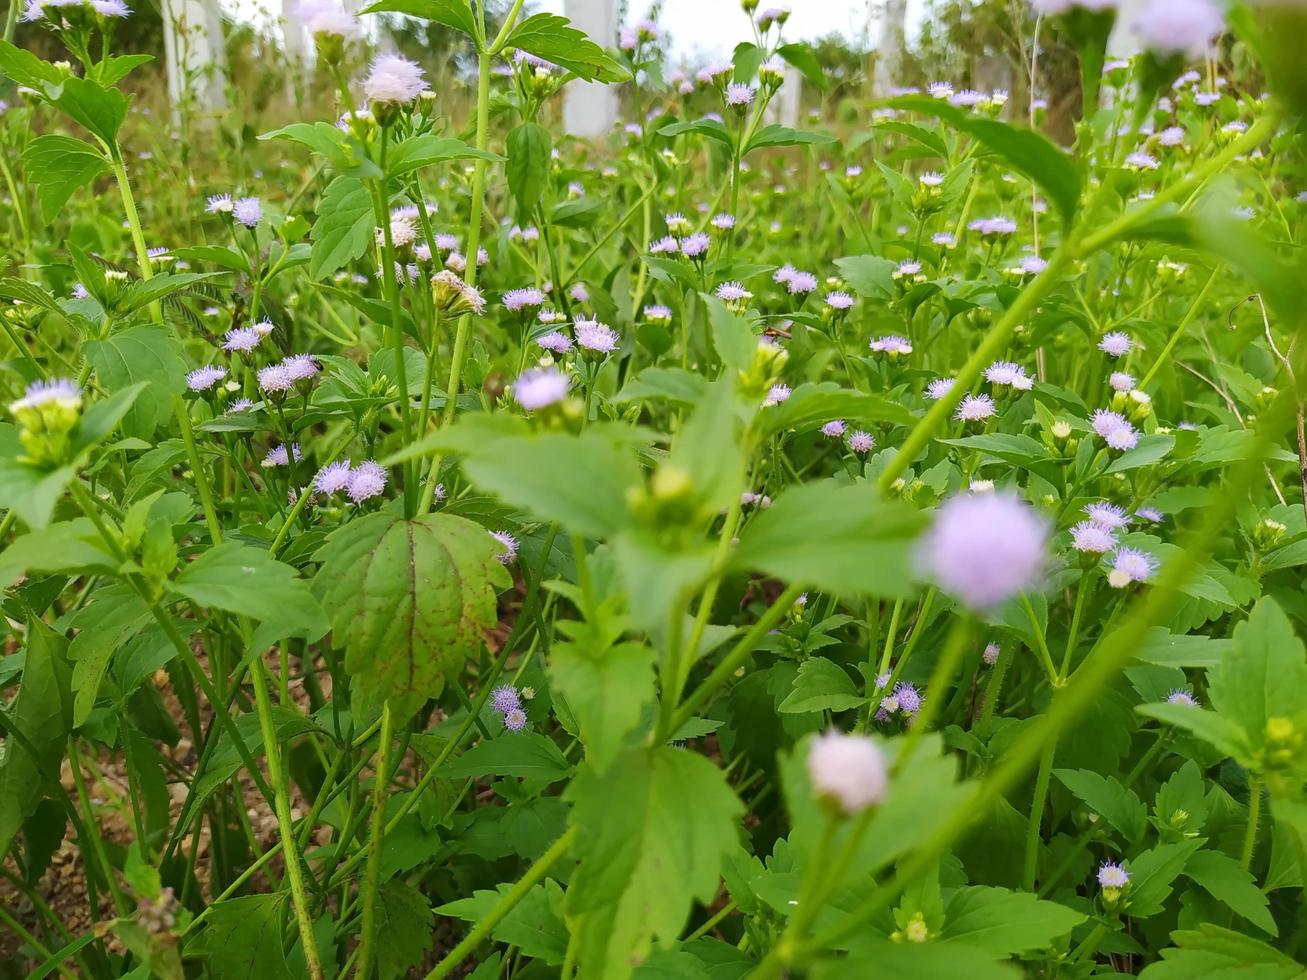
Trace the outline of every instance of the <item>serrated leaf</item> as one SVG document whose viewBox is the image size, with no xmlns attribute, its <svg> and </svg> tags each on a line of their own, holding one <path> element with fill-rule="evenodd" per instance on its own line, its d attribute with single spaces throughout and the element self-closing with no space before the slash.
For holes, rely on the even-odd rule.
<svg viewBox="0 0 1307 980">
<path fill-rule="evenodd" d="M 815 963 L 809 974 L 813 980 L 930 980 L 1020 980 L 1024 975 L 1018 967 L 995 961 L 980 950 L 963 943 L 899 943 L 877 936 L 859 941 L 845 958 Z"/>
<path fill-rule="evenodd" d="M 315 557 L 322 563 L 313 585 L 332 615 L 333 644 L 346 650 L 345 666 L 360 694 L 377 701 L 412 694 L 433 698 L 441 692 L 448 677 L 460 675 L 465 661 L 480 651 L 485 631 L 498 620 L 495 585 L 506 582 L 507 574 L 495 557 L 502 548 L 481 525 L 449 514 L 433 514 L 408 522 L 391 513 L 382 512 L 358 518 L 332 533 Z"/>
<path fill-rule="evenodd" d="M 115 143 L 118 132 L 126 116 L 131 100 L 118 89 L 105 87 L 87 78 L 68 77 L 62 79 L 60 95 L 54 100 L 55 104 L 69 116 L 109 145 Z"/>
<path fill-rule="evenodd" d="M 537 123 L 525 122 L 511 130 L 506 139 L 507 162 L 506 179 L 518 207 L 518 215 L 524 218 L 533 212 L 548 182 L 552 142 L 549 132 Z"/>
<path fill-rule="evenodd" d="M 327 186 L 318 209 L 318 216 L 310 233 L 312 248 L 308 272 L 311 279 L 318 280 L 335 272 L 351 261 L 364 255 L 374 237 L 375 221 L 372 199 L 367 187 L 356 177 L 338 176 Z"/>
<path fill-rule="evenodd" d="M 377 945 L 378 968 L 382 977 L 406 977 L 410 970 L 419 964 L 431 947 L 432 915 L 429 903 L 423 894 L 402 879 L 392 879 L 381 886 L 378 895 L 378 934 L 385 939 Z"/>
<path fill-rule="evenodd" d="M 173 591 L 203 607 L 221 609 L 257 620 L 281 625 L 313 640 L 325 633 L 326 623 L 323 610 L 295 568 L 270 558 L 265 550 L 234 541 L 227 541 L 205 552 L 197 559 L 184 567 L 173 583 Z"/>
<path fill-rule="evenodd" d="M 101 538 L 89 518 L 78 518 L 71 521 L 59 522 L 17 537 L 0 555 L 0 588 L 10 588 L 19 576 L 35 573 L 78 573 L 87 571 L 108 572 L 116 569 L 119 563 L 115 557 L 106 551 Z"/>
<path fill-rule="evenodd" d="M 831 480 L 796 486 L 780 495 L 769 509 L 758 512 L 741 531 L 739 543 L 731 559 L 732 568 L 761 571 L 789 582 L 839 594 L 874 594 L 881 597 L 909 596 L 913 590 L 913 545 L 924 521 L 921 512 L 898 502 L 882 500 L 869 485 L 842 486 Z"/>
<path fill-rule="evenodd" d="M 25 147 L 22 157 L 24 175 L 36 186 L 43 221 L 52 223 L 73 193 L 107 171 L 110 167 L 99 150 L 84 141 L 65 136 L 46 134 L 35 138 Z"/>
<path fill-rule="evenodd" d="M 1147 808 L 1133 791 L 1123 786 L 1114 777 L 1101 775 L 1087 770 L 1056 769 L 1054 774 L 1073 794 L 1124 836 L 1129 842 L 1139 842 L 1147 828 Z"/>
<path fill-rule="evenodd" d="M 388 12 L 399 13 L 431 21 L 461 31 L 476 40 L 479 33 L 471 5 L 465 0 L 383 0 L 370 5 L 361 12 L 365 14 Z"/>
<path fill-rule="evenodd" d="M 79 631 L 69 646 L 68 655 L 73 663 L 72 685 L 74 693 L 73 725 L 78 728 L 86 722 L 96 701 L 104 675 L 114 652 L 154 619 L 151 612 L 136 593 L 123 584 L 114 583 L 95 592 L 92 601 L 73 616 L 69 625 Z"/>
<path fill-rule="evenodd" d="M 595 656 L 574 643 L 555 643 L 550 652 L 549 674 L 555 695 L 562 694 L 578 724 L 587 759 L 597 773 L 602 774 L 621 750 L 625 739 L 641 721 L 644 707 L 652 700 L 654 692 L 653 651 L 641 644 L 631 643 L 619 644 Z"/>
<path fill-rule="evenodd" d="M 805 79 L 819 90 L 825 91 L 828 86 L 828 81 L 825 76 L 820 62 L 811 48 L 806 44 L 794 42 L 781 45 L 776 49 L 776 53 L 787 62 L 802 73 Z"/>
<path fill-rule="evenodd" d="M 1035 895 L 997 887 L 964 887 L 955 891 L 948 901 L 941 938 L 944 942 L 960 942 L 998 957 L 1002 957 L 1044 949 L 1086 920 L 1086 915 L 1054 902 L 1037 899 Z"/>
<path fill-rule="evenodd" d="M 832 382 L 800 384 L 786 400 L 765 410 L 759 418 L 759 430 L 763 438 L 791 429 L 801 431 L 810 430 L 835 419 L 840 419 L 853 424 L 891 423 L 905 425 L 912 425 L 916 418 L 900 403 L 879 395 L 842 388 Z"/>
<path fill-rule="evenodd" d="M 1192 980 L 1199 977 L 1237 977 L 1241 980 L 1299 980 L 1307 976 L 1307 968 L 1265 943 L 1235 931 L 1204 923 L 1196 930 L 1179 930 L 1170 934 L 1177 947 L 1160 950 L 1161 960 L 1146 967 L 1140 974 L 1140 980 Z"/>
<path fill-rule="evenodd" d="M 581 831 L 572 852 L 581 859 L 567 891 L 567 913 L 578 918 L 575 928 L 579 975 L 624 980 L 647 957 L 655 940 L 670 943 L 680 936 L 693 901 L 708 902 L 717 891 L 724 859 L 737 845 L 737 821 L 743 809 L 720 771 L 704 757 L 683 750 L 662 747 L 627 750 L 602 777 L 583 766 L 564 795 L 574 806 L 572 823 Z"/>
<path fill-rule="evenodd" d="M 1265 894 L 1257 887 L 1251 873 L 1231 857 L 1219 851 L 1203 850 L 1193 855 L 1185 864 L 1184 874 L 1233 911 L 1272 936 L 1278 935 L 1278 928 L 1268 909 L 1269 902 Z"/>
<path fill-rule="evenodd" d="M 778 124 L 767 124 L 755 134 L 743 152 L 748 153 L 758 148 L 803 145 L 822 145 L 836 142 L 834 136 L 789 128 Z"/>
<path fill-rule="evenodd" d="M 1188 861 L 1204 843 L 1201 838 L 1172 844 L 1162 844 L 1141 854 L 1125 863 L 1130 875 L 1130 884 L 1126 897 L 1126 913 L 1133 918 L 1145 918 L 1163 911 L 1175 879 L 1185 868 Z"/>
<path fill-rule="evenodd" d="M 1210 702 L 1213 710 L 1222 718 L 1241 727 L 1254 754 L 1265 743 L 1267 720 L 1274 717 L 1292 718 L 1300 713 L 1307 702 L 1307 654 L 1287 616 L 1273 599 L 1265 598 L 1256 604 L 1246 620 L 1234 628 L 1232 648 L 1217 667 L 1208 672 Z"/>
<path fill-rule="evenodd" d="M 858 295 L 865 298 L 888 299 L 895 295 L 895 286 L 892 275 L 898 265 L 894 261 L 879 256 L 867 255 L 857 255 L 837 258 L 835 264 L 841 276 Z"/>
<path fill-rule="evenodd" d="M 492 931 L 491 936 L 495 941 L 518 947 L 523 955 L 556 966 L 563 962 L 568 947 L 568 929 L 561 915 L 562 888 L 550 878 L 532 888 Z M 498 886 L 496 890 L 478 889 L 469 897 L 445 904 L 436 909 L 437 914 L 456 918 L 472 923 L 482 920 L 513 886 L 506 883 Z"/>
<path fill-rule="evenodd" d="M 60 70 L 31 52 L 16 46 L 7 40 L 0 40 L 0 71 L 19 85 L 41 91 L 46 83 L 58 83 L 64 76 Z"/>
<path fill-rule="evenodd" d="M 440 771 L 443 776 L 452 779 L 489 776 L 512 776 L 547 782 L 558 781 L 571 773 L 571 767 L 553 740 L 539 733 L 509 733 L 484 741 L 443 766 Z"/>
<path fill-rule="evenodd" d="M 270 894 L 254 895 L 225 900 L 209 907 L 206 927 L 186 946 L 186 954 L 204 957 L 209 975 L 218 980 L 289 980 L 292 976 L 283 951 L 281 920 L 287 893 L 283 891 Z"/>
<path fill-rule="evenodd" d="M 111 335 L 107 339 L 87 341 L 82 348 L 99 381 L 106 389 L 113 390 L 142 382 L 145 386 L 123 419 L 122 427 L 125 434 L 148 440 L 173 413 L 174 396 L 185 392 L 187 367 L 180 344 L 170 329 L 158 325 L 133 327 Z"/>
<path fill-rule="evenodd" d="M 621 65 L 606 54 L 601 47 L 572 25 L 567 18 L 555 14 L 539 13 L 527 18 L 516 25 L 501 47 L 525 51 L 568 70 L 583 79 L 608 83 L 625 81 L 630 75 Z"/>
<path fill-rule="evenodd" d="M 313 123 L 293 123 L 260 135 L 260 141 L 283 140 L 300 144 L 325 157 L 336 166 L 344 167 L 349 165 L 347 137 L 339 128 L 327 122 L 321 121 Z"/>
<path fill-rule="evenodd" d="M 866 699 L 859 695 L 848 673 L 842 667 L 823 657 L 811 657 L 800 664 L 790 692 L 778 707 L 778 711 L 791 714 L 826 711 L 844 711 L 864 703 Z"/>
<path fill-rule="evenodd" d="M 423 167 L 450 160 L 480 159 L 492 162 L 502 159 L 499 155 L 473 147 L 459 139 L 423 134 L 406 140 L 396 146 L 388 162 L 388 168 L 391 176 L 402 176 Z"/>
</svg>

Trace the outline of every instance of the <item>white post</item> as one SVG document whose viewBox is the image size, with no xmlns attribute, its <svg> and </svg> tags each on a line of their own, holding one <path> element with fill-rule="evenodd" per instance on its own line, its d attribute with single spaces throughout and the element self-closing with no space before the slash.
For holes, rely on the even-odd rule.
<svg viewBox="0 0 1307 980">
<path fill-rule="evenodd" d="M 565 131 L 574 135 L 590 138 L 601 136 L 609 131 L 617 120 L 618 112 L 617 92 L 609 85 L 574 80 L 568 83 L 564 93 L 563 119 Z M 617 31 L 616 0 L 564 0 L 564 12 L 577 29 L 584 31 L 590 38 L 603 47 L 608 47 L 614 43 Z"/>
<path fill-rule="evenodd" d="M 168 79 L 168 92 L 175 122 L 179 118 L 182 105 L 189 103 L 201 114 L 215 114 L 226 110 L 225 83 L 226 79 L 225 50 L 220 14 L 216 0 L 163 0 L 165 54 Z"/>
<path fill-rule="evenodd" d="M 783 84 L 778 94 L 778 114 L 780 124 L 789 128 L 797 128 L 799 124 L 804 77 L 798 69 L 787 63 L 785 67 Z"/>
<path fill-rule="evenodd" d="M 877 50 L 873 81 L 873 90 L 876 97 L 881 98 L 887 97 L 892 86 L 901 82 L 901 69 L 905 45 L 905 21 L 907 9 L 907 0 L 886 0 L 882 9 L 880 38 Z"/>
<path fill-rule="evenodd" d="M 283 35 L 285 55 L 296 76 L 309 65 L 305 32 L 300 14 L 301 0 L 281 0 L 281 26 Z"/>
<path fill-rule="evenodd" d="M 1139 53 L 1141 49 L 1137 36 L 1131 26 L 1139 9 L 1143 5 L 1141 0 L 1122 0 L 1119 6 L 1114 27 L 1108 42 L 1107 53 L 1108 58 L 1129 58 Z"/>
</svg>

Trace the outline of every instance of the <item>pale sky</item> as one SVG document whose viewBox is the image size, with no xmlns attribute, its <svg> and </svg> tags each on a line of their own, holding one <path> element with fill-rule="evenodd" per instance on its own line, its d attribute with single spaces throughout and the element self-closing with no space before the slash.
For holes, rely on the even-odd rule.
<svg viewBox="0 0 1307 980">
<path fill-rule="evenodd" d="M 740 41 L 753 39 L 748 22 L 737 0 L 664 0 L 660 23 L 672 38 L 671 57 L 674 62 L 687 61 L 693 63 L 715 57 L 727 56 Z M 873 47 L 878 37 L 877 11 L 884 0 L 788 0 L 793 12 L 785 25 L 784 36 L 787 40 L 810 40 L 837 32 Z M 280 9 L 279 0 L 222 0 L 222 5 L 231 10 L 236 17 L 266 24 L 270 18 L 268 11 Z M 530 0 L 529 5 L 536 11 L 563 13 L 565 0 Z M 908 25 L 919 23 L 926 0 L 908 0 Z M 642 0 L 629 0 L 630 18 L 636 21 L 646 15 L 648 7 Z M 761 6 L 780 4 L 783 0 L 761 0 Z M 367 0 L 358 0 L 358 7 L 366 6 Z M 612 44 L 614 39 L 596 41 Z"/>
</svg>

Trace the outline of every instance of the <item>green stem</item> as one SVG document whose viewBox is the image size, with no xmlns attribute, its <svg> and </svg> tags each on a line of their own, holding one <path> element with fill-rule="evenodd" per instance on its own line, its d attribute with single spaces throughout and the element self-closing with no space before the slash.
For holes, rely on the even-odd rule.
<svg viewBox="0 0 1307 980">
<path fill-rule="evenodd" d="M 284 864 L 289 881 L 295 916 L 308 970 L 313 980 L 322 980 L 323 975 L 318 956 L 303 878 L 302 858 L 296 846 L 289 799 L 289 785 L 282 763 L 280 746 L 272 716 L 272 707 L 268 693 L 264 666 L 262 660 L 256 656 L 251 670 L 256 706 L 265 753 L 265 759 L 274 794 L 274 808 L 278 826 L 278 834 L 285 858 Z"/>
<path fill-rule="evenodd" d="M 1031 892 L 1035 890 L 1038 866 L 1038 855 L 1042 818 L 1048 795 L 1051 773 L 1058 738 L 1054 737 L 1049 740 L 1040 761 L 1034 792 L 1034 796 L 1028 822 L 1025 845 L 1023 886 L 1026 891 Z"/>
<path fill-rule="evenodd" d="M 1250 867 L 1259 826 L 1262 790 L 1262 783 L 1259 777 L 1250 775 L 1248 783 L 1249 791 L 1249 802 L 1247 824 L 1241 851 L 1241 864 L 1246 870 Z"/>
<path fill-rule="evenodd" d="M 375 920 L 376 896 L 380 881 L 380 854 L 385 832 L 383 821 L 388 777 L 388 762 L 392 740 L 392 715 L 389 701 L 384 701 L 382 709 L 382 722 L 380 731 L 370 821 L 366 871 L 363 895 L 362 928 L 358 966 L 355 974 L 356 980 L 366 980 L 370 976 L 377 938 L 377 924 Z"/>
<path fill-rule="evenodd" d="M 216 545 L 222 543 L 223 538 L 221 526 L 217 516 L 207 473 L 198 452 L 188 407 L 182 396 L 175 396 L 175 413 L 180 425 L 183 442 L 194 477 L 212 543 Z"/>
<path fill-rule="evenodd" d="M 1032 631 L 1036 641 L 1036 647 L 1050 682 L 1055 688 L 1061 685 L 1061 679 L 1054 664 L 1048 647 L 1044 629 L 1040 624 L 1028 594 L 1022 592 L 1021 597 L 1021 602 L 1030 623 Z"/>
<path fill-rule="evenodd" d="M 495 905 L 477 924 L 462 941 L 427 974 L 426 980 L 438 980 L 449 975 L 476 947 L 526 896 L 545 876 L 553 865 L 566 854 L 578 834 L 578 830 L 574 825 L 560 836 L 531 866 L 524 875 Z"/>
<path fill-rule="evenodd" d="M 1195 317 L 1207 295 L 1215 283 L 1221 270 L 1219 265 L 1213 269 L 1210 276 L 1174 330 L 1147 373 L 1136 387 L 1140 390 L 1144 390 L 1162 367 L 1169 359 L 1172 352 L 1186 329 Z"/>
</svg>

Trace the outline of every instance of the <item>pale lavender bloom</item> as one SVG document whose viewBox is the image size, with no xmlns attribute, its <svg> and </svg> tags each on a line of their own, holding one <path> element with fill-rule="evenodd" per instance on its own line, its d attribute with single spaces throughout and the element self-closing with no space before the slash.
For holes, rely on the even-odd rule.
<svg viewBox="0 0 1307 980">
<path fill-rule="evenodd" d="M 372 459 L 360 464 L 351 471 L 347 488 L 348 497 L 356 504 L 380 495 L 384 492 L 388 478 L 386 469 Z"/>
<path fill-rule="evenodd" d="M 450 251 L 458 249 L 458 240 L 457 236 L 447 233 L 436 234 L 434 240 L 437 249 L 443 251 Z"/>
<path fill-rule="evenodd" d="M 1195 93 L 1193 97 L 1195 104 L 1200 107 L 1209 107 L 1219 101 L 1221 97 L 1219 93 L 1199 91 Z"/>
<path fill-rule="evenodd" d="M 923 570 L 945 591 L 971 608 L 981 610 L 993 608 L 1036 584 L 1045 564 L 1048 524 L 1034 509 L 1009 492 L 952 496 L 939 507 L 933 526 L 925 538 L 920 556 Z"/>
<path fill-rule="evenodd" d="M 656 255 L 663 254 L 674 254 L 679 250 L 680 246 L 676 238 L 670 235 L 661 238 L 650 243 L 649 248 L 649 252 Z"/>
<path fill-rule="evenodd" d="M 899 712 L 906 716 L 910 717 L 918 713 L 922 705 L 923 697 L 912 683 L 901 682 L 895 686 L 892 695 L 897 702 Z"/>
<path fill-rule="evenodd" d="M 528 411 L 535 411 L 563 400 L 570 393 L 571 377 L 552 367 L 527 370 L 515 380 L 512 387 L 513 396 L 520 406 Z"/>
<path fill-rule="evenodd" d="M 1124 163 L 1128 168 L 1136 170 L 1157 170 L 1161 164 L 1151 155 L 1143 151 L 1136 151 L 1131 153 L 1125 158 Z"/>
<path fill-rule="evenodd" d="M 1128 392 L 1134 389 L 1135 383 L 1135 378 L 1131 375 L 1125 372 L 1113 372 L 1109 378 L 1109 385 L 1114 391 L 1123 392 Z"/>
<path fill-rule="evenodd" d="M 649 321 L 666 323 L 671 321 L 673 315 L 671 309 L 665 305 L 657 304 L 651 304 L 644 307 L 643 314 L 644 318 Z"/>
<path fill-rule="evenodd" d="M 253 408 L 254 404 L 250 399 L 241 398 L 231 402 L 227 409 L 228 412 L 233 414 L 247 411 Z"/>
<path fill-rule="evenodd" d="M 845 421 L 841 419 L 836 419 L 828 422 L 823 425 L 820 430 L 821 434 L 830 438 L 839 438 L 844 435 L 847 427 Z"/>
<path fill-rule="evenodd" d="M 1132 425 L 1120 414 L 1108 410 L 1098 409 L 1091 416 L 1090 423 L 1095 433 L 1113 449 L 1126 450 L 1133 448 L 1137 443 L 1137 435 Z"/>
<path fill-rule="evenodd" d="M 208 198 L 205 209 L 207 213 L 216 214 L 231 214 L 235 208 L 231 194 L 223 194 L 213 195 Z"/>
<path fill-rule="evenodd" d="M 816 276 L 808 272 L 796 271 L 790 277 L 786 283 L 789 294 L 806 294 L 815 290 L 818 284 Z"/>
<path fill-rule="evenodd" d="M 897 279 L 905 277 L 913 277 L 921 273 L 922 268 L 920 263 L 915 261 L 902 261 L 892 274 L 892 278 Z"/>
<path fill-rule="evenodd" d="M 299 5 L 300 15 L 305 26 L 311 34 L 318 36 L 337 37 L 345 40 L 361 37 L 362 33 L 355 17 L 341 7 L 327 0 L 310 0 Z"/>
<path fill-rule="evenodd" d="M 874 338 L 869 342 L 869 349 L 874 352 L 896 355 L 904 355 L 911 354 L 913 350 L 912 344 L 905 338 L 894 335 L 884 337 Z"/>
<path fill-rule="evenodd" d="M 941 186 L 945 179 L 943 174 L 935 171 L 928 171 L 919 175 L 918 180 L 922 186 L 933 188 Z"/>
<path fill-rule="evenodd" d="M 932 401 L 937 401 L 945 397 L 953 387 L 956 382 L 954 378 L 945 377 L 936 379 L 930 382 L 927 387 L 925 393 L 926 398 Z"/>
<path fill-rule="evenodd" d="M 301 458 L 301 451 L 298 442 L 291 446 L 289 454 L 287 448 L 284 444 L 275 447 L 269 450 L 262 462 L 262 466 L 266 468 L 288 466 L 292 457 L 297 463 Z"/>
<path fill-rule="evenodd" d="M 520 697 L 516 688 L 509 684 L 505 684 L 492 689 L 490 696 L 490 704 L 493 710 L 505 715 L 512 710 L 521 710 L 521 704 Z"/>
<path fill-rule="evenodd" d="M 849 449 L 853 452 L 859 455 L 863 455 L 871 451 L 875 445 L 874 437 L 868 432 L 861 430 L 857 430 L 849 435 L 848 442 Z"/>
<path fill-rule="evenodd" d="M 948 100 L 950 104 L 958 107 L 971 108 L 985 101 L 985 96 L 981 93 L 977 91 L 969 89 L 964 89 L 949 96 Z"/>
<path fill-rule="evenodd" d="M 1018 266 L 1021 272 L 1030 275 L 1037 275 L 1045 270 L 1048 266 L 1048 261 L 1038 256 L 1024 256 Z"/>
<path fill-rule="evenodd" d="M 519 312 L 528 307 L 540 307 L 545 301 L 545 296 L 540 289 L 533 287 L 527 287 L 507 291 L 503 294 L 502 301 L 505 308 L 512 312 Z"/>
<path fill-rule="evenodd" d="M 582 283 L 575 283 L 569 291 L 570 298 L 576 302 L 583 304 L 589 302 L 590 298 L 587 287 Z"/>
<path fill-rule="evenodd" d="M 1161 523 L 1164 519 L 1164 515 L 1160 510 L 1150 507 L 1141 507 L 1136 509 L 1135 516 L 1150 523 Z"/>
<path fill-rule="evenodd" d="M 424 70 L 416 63 L 401 56 L 390 54 L 380 54 L 373 60 L 368 75 L 363 84 L 364 92 L 370 103 L 410 104 L 425 87 Z"/>
<path fill-rule="evenodd" d="M 946 232 L 940 232 L 932 235 L 932 243 L 943 248 L 950 249 L 956 247 L 956 238 L 952 233 Z"/>
<path fill-rule="evenodd" d="M 90 6 L 99 14 L 106 17 L 125 18 L 129 16 L 131 11 L 122 0 L 90 0 Z"/>
<path fill-rule="evenodd" d="M 787 285 L 797 271 L 792 264 L 787 263 L 774 272 L 772 278 L 775 283 Z"/>
<path fill-rule="evenodd" d="M 983 422 L 993 417 L 996 413 L 996 407 L 991 397 L 985 394 L 975 395 L 967 394 L 960 402 L 954 416 L 956 420 L 964 422 Z"/>
<path fill-rule="evenodd" d="M 860 177 L 864 172 L 864 168 L 859 165 L 851 165 L 846 167 L 845 174 L 846 178 L 853 179 Z"/>
<path fill-rule="evenodd" d="M 1121 547 L 1114 553 L 1112 569 L 1108 576 L 1109 585 L 1115 588 L 1123 588 L 1133 582 L 1143 582 L 1149 580 L 1157 571 L 1159 564 L 1157 557 L 1138 549 L 1129 547 Z"/>
<path fill-rule="evenodd" d="M 1122 507 L 1103 501 L 1087 504 L 1084 510 L 1089 520 L 1097 524 L 1113 529 L 1125 528 L 1130 523 L 1130 518 Z"/>
<path fill-rule="evenodd" d="M 535 342 L 539 347 L 557 354 L 565 354 L 571 351 L 573 345 L 570 339 L 563 333 L 555 330 L 536 338 Z"/>
<path fill-rule="evenodd" d="M 619 335 L 608 326 L 595 320 L 577 320 L 574 325 L 574 330 L 578 346 L 599 353 L 611 353 L 617 349 L 620 341 Z"/>
<path fill-rule="evenodd" d="M 513 732 L 520 732 L 526 728 L 528 720 L 526 714 L 521 708 L 511 710 L 504 715 L 504 725 L 507 730 Z"/>
<path fill-rule="evenodd" d="M 968 229 L 986 236 L 1010 235 L 1018 231 L 1016 222 L 1004 217 L 992 217 L 973 220 L 967 225 Z"/>
<path fill-rule="evenodd" d="M 1029 390 L 1033 383 L 1031 379 L 1025 374 L 1023 367 L 1013 362 L 997 361 L 985 370 L 985 377 L 987 381 L 996 386 L 1008 386 L 1023 390 Z"/>
<path fill-rule="evenodd" d="M 248 228 L 255 228 L 261 220 L 262 216 L 261 204 L 259 199 L 255 197 L 246 197 L 234 201 L 232 212 L 235 221 Z"/>
<path fill-rule="evenodd" d="M 692 224 L 688 218 L 681 212 L 674 212 L 665 215 L 664 221 L 669 231 L 675 233 L 687 232 L 692 228 Z"/>
<path fill-rule="evenodd" d="M 1166 701 L 1170 704 L 1196 708 L 1199 704 L 1190 691 L 1183 689 L 1177 689 L 1170 692 L 1167 697 Z"/>
<path fill-rule="evenodd" d="M 1224 20 L 1221 9 L 1211 0 L 1147 0 L 1135 11 L 1132 25 L 1134 34 L 1143 47 L 1162 55 L 1181 55 L 1194 58 L 1202 56 L 1208 49 L 1211 43 L 1224 30 Z"/>
<path fill-rule="evenodd" d="M 813 739 L 806 761 L 808 775 L 816 795 L 834 800 L 846 814 L 859 813 L 878 803 L 884 797 L 889 781 L 889 767 L 881 750 L 872 740 L 864 736 L 829 731 Z"/>
<path fill-rule="evenodd" d="M 681 240 L 679 244 L 681 253 L 690 258 L 697 258 L 703 255 L 711 245 L 711 238 L 705 232 L 697 232 Z"/>
<path fill-rule="evenodd" d="M 187 387 L 192 391 L 196 392 L 207 391 L 224 378 L 227 373 L 226 369 L 210 365 L 191 371 L 186 378 Z"/>
<path fill-rule="evenodd" d="M 292 380 L 296 382 L 309 379 L 317 375 L 321 370 L 321 366 L 311 354 L 295 354 L 285 359 L 282 364 Z"/>
<path fill-rule="evenodd" d="M 545 324 L 553 324 L 565 322 L 567 318 L 562 312 L 544 308 L 537 315 L 538 322 Z"/>
<path fill-rule="evenodd" d="M 753 298 L 753 294 L 742 286 L 739 282 L 731 281 L 723 283 L 717 288 L 715 295 L 720 299 L 726 302 L 739 302 Z"/>
<path fill-rule="evenodd" d="M 855 303 L 855 299 L 847 293 L 842 291 L 833 291 L 825 295 L 826 306 L 835 311 L 846 311 L 851 308 Z"/>
<path fill-rule="evenodd" d="M 771 407 L 777 405 L 791 397 L 792 391 L 788 385 L 782 384 L 777 384 L 771 386 L 766 397 L 763 402 L 763 407 Z"/>
<path fill-rule="evenodd" d="M 350 460 L 346 459 L 328 464 L 319 471 L 314 480 L 314 489 L 318 492 L 328 496 L 349 488 L 351 477 L 351 465 Z"/>
<path fill-rule="evenodd" d="M 285 364 L 279 363 L 260 368 L 257 374 L 257 379 L 260 390 L 268 394 L 281 394 L 292 389 L 296 380 Z"/>
<path fill-rule="evenodd" d="M 489 534 L 505 549 L 496 556 L 497 560 L 506 565 L 516 559 L 518 548 L 518 541 L 514 536 L 505 531 L 493 531 Z"/>
<path fill-rule="evenodd" d="M 927 89 L 927 93 L 931 96 L 937 99 L 945 100 L 951 97 L 954 91 L 951 83 L 940 81 L 929 83 Z"/>
<path fill-rule="evenodd" d="M 1172 126 L 1164 129 L 1158 134 L 1158 144 L 1162 146 L 1173 147 L 1182 145 L 1186 134 L 1185 128 L 1178 126 Z"/>
<path fill-rule="evenodd" d="M 740 108 L 746 107 L 752 103 L 755 92 L 751 86 L 741 83 L 732 83 L 727 86 L 726 95 L 726 103 L 730 106 Z"/>
<path fill-rule="evenodd" d="M 1115 533 L 1111 527 L 1091 521 L 1082 521 L 1071 528 L 1073 549 L 1083 553 L 1102 554 L 1114 549 L 1116 543 Z"/>
<path fill-rule="evenodd" d="M 65 378 L 56 378 L 48 381 L 35 381 L 26 386 L 23 397 L 9 404 L 10 411 L 15 413 L 27 409 L 38 408 L 46 404 L 56 403 L 63 407 L 74 409 L 82 404 L 82 390 L 76 382 Z"/>
<path fill-rule="evenodd" d="M 1100 867 L 1097 873 L 1097 881 L 1102 888 L 1109 889 L 1120 889 L 1125 887 L 1130 881 L 1129 873 L 1119 864 L 1112 862 L 1104 862 Z"/>
<path fill-rule="evenodd" d="M 994 642 L 989 642 L 982 653 L 982 660 L 985 665 L 990 667 L 994 666 L 997 662 L 1001 653 L 1001 649 L 998 643 Z"/>
<path fill-rule="evenodd" d="M 710 223 L 715 228 L 723 231 L 728 230 L 734 227 L 736 220 L 733 215 L 725 213 L 719 213 L 712 218 Z"/>
</svg>

